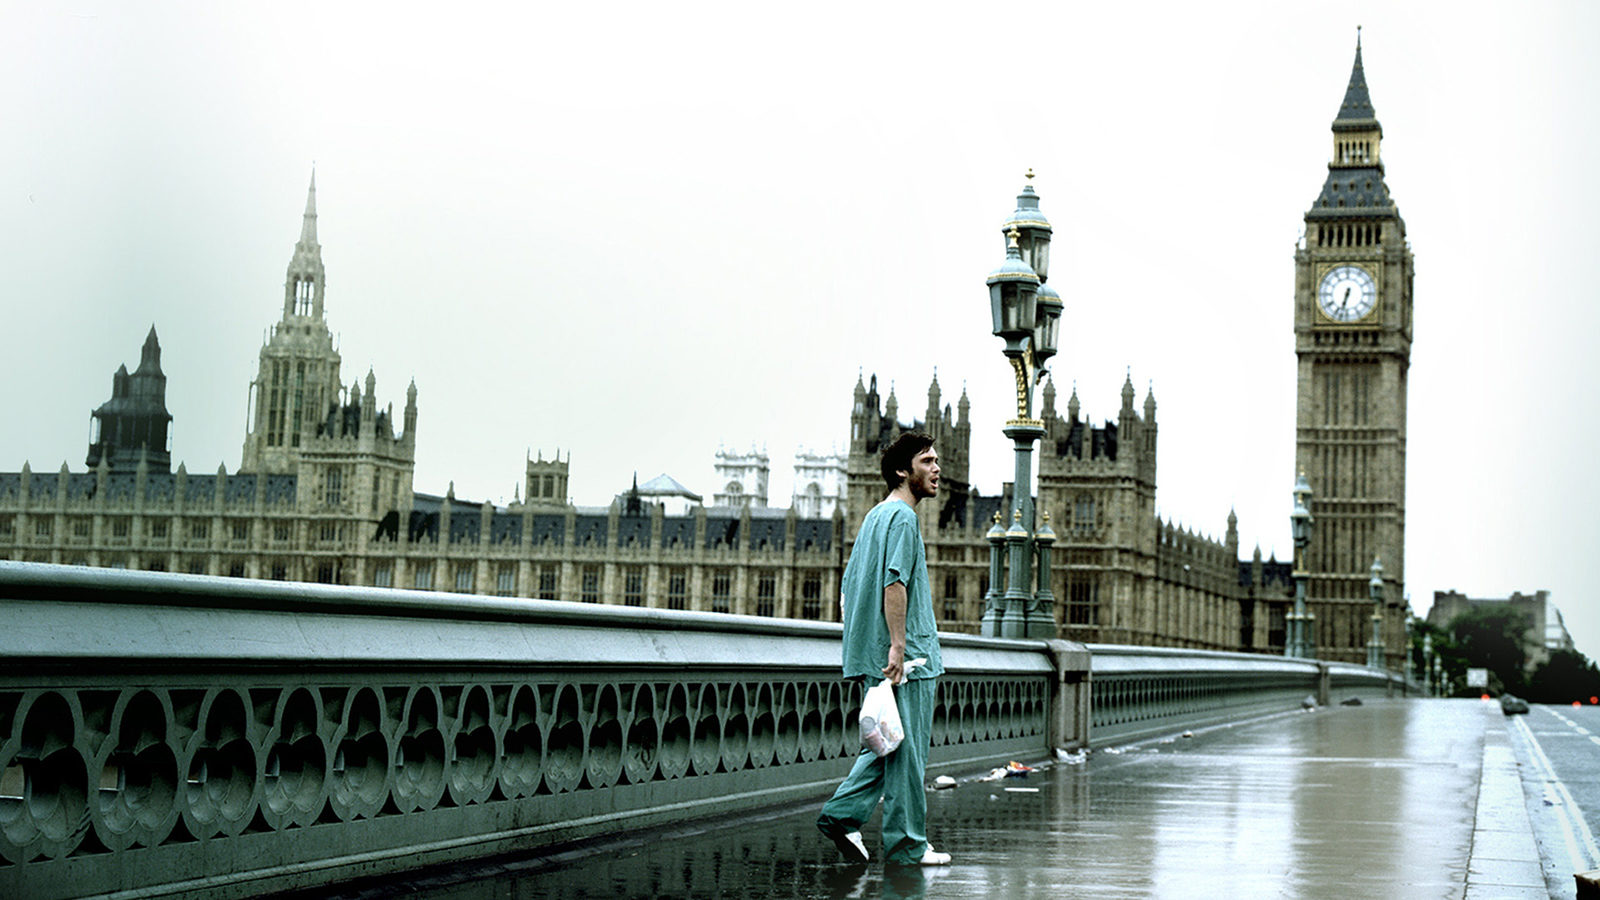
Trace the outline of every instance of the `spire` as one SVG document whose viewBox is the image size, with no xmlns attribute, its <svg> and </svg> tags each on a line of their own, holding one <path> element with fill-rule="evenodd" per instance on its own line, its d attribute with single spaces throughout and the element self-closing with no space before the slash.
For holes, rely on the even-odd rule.
<svg viewBox="0 0 1600 900">
<path fill-rule="evenodd" d="M 1312 219 L 1348 218 L 1398 218 L 1394 203 L 1384 182 L 1384 166 L 1381 160 L 1382 128 L 1376 117 L 1364 73 L 1361 44 L 1358 28 L 1358 39 L 1349 81 L 1337 115 L 1331 126 L 1333 145 L 1326 181 L 1307 218 Z"/>
<path fill-rule="evenodd" d="M 147 376 L 159 376 L 163 374 L 160 367 L 160 348 L 155 326 L 152 324 L 143 345 L 141 353 L 141 360 L 135 374 Z"/>
<path fill-rule="evenodd" d="M 323 315 L 324 283 L 325 278 L 316 229 L 315 174 L 313 169 L 303 220 L 301 235 L 295 246 L 287 271 L 283 316 L 286 321 L 293 317 L 307 317 L 321 319 Z"/>
<path fill-rule="evenodd" d="M 1080 402 L 1077 394 L 1075 381 L 1074 380 L 1071 394 L 1068 403 L 1068 418 L 1070 422 L 1077 422 L 1080 409 Z"/>
<path fill-rule="evenodd" d="M 1376 117 L 1364 75 L 1360 38 L 1360 27 L 1358 26 L 1356 52 L 1348 86 L 1335 121 L 1336 129 L 1341 122 L 1354 124 L 1355 122 L 1376 124 Z"/>
<path fill-rule="evenodd" d="M 1154 422 L 1156 411 L 1156 402 L 1153 393 L 1153 379 L 1148 388 L 1146 397 L 1144 401 L 1144 413 L 1146 424 Z"/>
<path fill-rule="evenodd" d="M 1132 411 L 1135 394 L 1135 390 L 1131 381 L 1131 367 L 1130 367 L 1125 378 L 1125 382 L 1121 392 L 1123 409 L 1128 412 Z"/>
<path fill-rule="evenodd" d="M 299 243 L 308 247 L 317 245 L 315 171 L 313 167 L 303 220 L 302 231 Z"/>
</svg>

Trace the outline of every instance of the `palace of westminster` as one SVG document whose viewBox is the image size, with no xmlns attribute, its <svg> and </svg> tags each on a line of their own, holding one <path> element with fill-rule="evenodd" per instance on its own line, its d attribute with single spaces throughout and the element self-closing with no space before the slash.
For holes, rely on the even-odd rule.
<svg viewBox="0 0 1600 900">
<path fill-rule="evenodd" d="M 903 422 L 893 391 L 881 398 L 875 377 L 855 384 L 847 454 L 797 455 L 795 497 L 788 510 L 766 506 L 766 455 L 718 453 L 719 489 L 710 505 L 665 476 L 624 491 L 609 507 L 578 507 L 567 502 L 568 459 L 528 459 L 519 499 L 504 507 L 413 490 L 419 395 L 413 382 L 400 417 L 379 406 L 374 373 L 346 388 L 327 321 L 313 182 L 287 276 L 281 316 L 259 353 L 239 471 L 200 474 L 172 468 L 159 343 L 152 327 L 136 371 L 116 370 L 110 399 L 98 408 L 85 471 L 0 473 L 0 559 L 829 620 L 837 619 L 840 576 L 861 517 L 885 494 L 876 455 L 899 431 L 918 427 L 935 437 L 943 468 L 942 491 L 920 511 L 936 611 L 945 630 L 977 633 L 990 587 L 988 529 L 1011 497 L 980 495 L 969 480 L 969 403 L 964 391 L 952 412 L 934 378 L 922 417 Z M 1298 361 L 1296 466 L 1314 488 L 1316 531 L 1305 560 L 1318 657 L 1364 663 L 1370 630 L 1369 567 L 1380 557 L 1384 575 L 1383 627 L 1389 665 L 1398 668 L 1404 632 L 1403 567 L 1406 391 L 1412 329 L 1412 261 L 1404 225 L 1384 183 L 1379 126 L 1369 98 L 1358 45 L 1349 83 L 1333 127 L 1333 152 L 1322 189 L 1304 218 L 1305 238 L 1295 250 L 1295 345 Z M 1042 397 L 1037 506 L 1048 514 L 1058 537 L 1050 578 L 1059 635 L 1072 640 L 1282 653 L 1294 590 L 1291 562 L 1241 557 L 1233 514 L 1221 542 L 1159 520 L 1155 512 L 1157 425 L 1153 392 L 1138 403 L 1130 378 L 1115 422 L 1082 419 L 1075 390 L 1062 412 L 1049 382 Z M 1038 215 L 1031 185 L 1022 199 Z"/>
</svg>

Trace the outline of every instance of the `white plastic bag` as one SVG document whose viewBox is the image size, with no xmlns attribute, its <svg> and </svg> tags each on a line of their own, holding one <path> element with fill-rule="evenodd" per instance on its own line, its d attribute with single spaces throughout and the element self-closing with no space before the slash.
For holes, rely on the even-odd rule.
<svg viewBox="0 0 1600 900">
<path fill-rule="evenodd" d="M 859 720 L 861 743 L 881 758 L 895 751 L 903 740 L 904 734 L 891 681 L 887 677 L 870 689 L 865 694 Z"/>
<path fill-rule="evenodd" d="M 887 677 L 877 685 L 867 690 L 858 719 L 861 743 L 873 751 L 876 756 L 881 758 L 895 751 L 904 739 L 903 726 L 893 691 L 893 683 Z M 905 673 L 927 661 L 924 657 L 909 661 L 904 667 Z"/>
</svg>

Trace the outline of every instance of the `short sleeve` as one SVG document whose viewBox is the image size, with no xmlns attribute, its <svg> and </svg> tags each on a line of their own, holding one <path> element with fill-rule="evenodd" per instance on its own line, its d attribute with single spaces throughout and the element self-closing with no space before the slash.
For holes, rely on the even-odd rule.
<svg viewBox="0 0 1600 900">
<path fill-rule="evenodd" d="M 884 588 L 897 581 L 909 585 L 916 570 L 919 536 L 916 529 L 914 516 L 896 515 L 890 522 L 885 538 L 885 561 Z"/>
</svg>

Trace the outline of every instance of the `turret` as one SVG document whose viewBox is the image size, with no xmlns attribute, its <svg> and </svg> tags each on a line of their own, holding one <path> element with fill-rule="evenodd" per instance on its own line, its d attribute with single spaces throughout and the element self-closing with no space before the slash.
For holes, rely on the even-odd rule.
<svg viewBox="0 0 1600 900">
<path fill-rule="evenodd" d="M 155 327 L 151 326 L 142 348 L 140 364 L 131 376 L 124 365 L 114 372 L 112 397 L 93 412 L 93 428 L 86 463 L 92 469 L 103 462 L 113 468 L 133 468 L 144 451 L 148 451 L 148 464 L 153 471 L 170 472 L 169 429 L 172 418 L 164 403 L 166 379 L 160 365 L 160 349 Z"/>
<path fill-rule="evenodd" d="M 417 389 L 413 378 L 407 388 L 407 401 L 403 416 L 404 428 L 402 438 L 414 441 L 417 415 Z"/>
<path fill-rule="evenodd" d="M 365 393 L 362 408 L 363 429 L 366 427 L 365 423 L 371 420 L 375 420 L 376 414 L 376 381 L 374 371 L 370 368 L 365 380 Z"/>
</svg>

